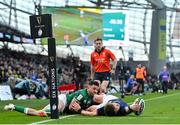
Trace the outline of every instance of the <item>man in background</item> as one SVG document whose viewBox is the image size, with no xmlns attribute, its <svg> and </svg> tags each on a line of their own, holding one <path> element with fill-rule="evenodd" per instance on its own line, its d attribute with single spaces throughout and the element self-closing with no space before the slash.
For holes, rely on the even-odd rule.
<svg viewBox="0 0 180 125">
<path fill-rule="evenodd" d="M 168 71 L 167 70 L 167 66 L 164 66 L 163 69 L 164 70 L 159 73 L 159 79 L 161 83 L 163 92 L 163 94 L 167 94 L 168 86 L 168 85 L 170 79 L 170 75 Z"/>
<path fill-rule="evenodd" d="M 107 91 L 107 87 L 109 83 L 110 77 L 110 75 L 115 73 L 117 62 L 117 60 L 115 56 L 110 50 L 106 49 L 103 45 L 102 39 L 98 38 L 94 40 L 94 45 L 95 49 L 91 54 L 90 60 L 91 66 L 91 79 L 98 81 L 98 82 L 102 84 L 100 84 L 100 92 L 102 93 L 106 93 Z M 110 64 L 111 59 L 113 61 L 113 65 L 111 69 Z"/>
<path fill-rule="evenodd" d="M 144 94 L 144 85 L 145 77 L 146 73 L 144 68 L 143 68 L 141 64 L 138 64 L 137 68 L 135 70 L 135 76 L 137 83 L 139 83 L 140 88 L 139 86 L 139 88 L 140 94 Z"/>
</svg>

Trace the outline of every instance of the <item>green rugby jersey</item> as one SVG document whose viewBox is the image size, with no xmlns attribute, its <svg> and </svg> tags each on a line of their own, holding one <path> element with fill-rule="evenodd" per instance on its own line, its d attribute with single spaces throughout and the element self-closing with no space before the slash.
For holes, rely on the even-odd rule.
<svg viewBox="0 0 180 125">
<path fill-rule="evenodd" d="M 87 89 L 81 89 L 83 90 L 79 90 L 70 94 L 68 94 L 66 95 L 67 101 L 67 106 L 69 106 L 73 98 L 75 98 L 79 103 L 82 109 L 86 109 L 88 107 L 92 105 L 93 101 L 93 97 L 88 95 Z"/>
</svg>

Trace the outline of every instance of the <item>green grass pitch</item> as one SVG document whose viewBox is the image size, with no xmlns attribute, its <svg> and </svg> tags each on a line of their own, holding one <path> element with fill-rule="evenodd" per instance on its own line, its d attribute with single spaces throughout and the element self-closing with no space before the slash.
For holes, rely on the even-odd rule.
<svg viewBox="0 0 180 125">
<path fill-rule="evenodd" d="M 0 124 L 30 124 L 34 123 L 45 124 L 180 124 L 180 90 L 175 90 L 177 91 L 171 91 L 166 95 L 161 94 L 163 93 L 147 93 L 146 95 L 142 96 L 141 97 L 145 99 L 145 101 L 146 105 L 145 110 L 141 116 L 136 116 L 133 114 L 128 115 L 130 116 L 118 117 L 113 117 L 97 116 L 93 117 L 77 115 L 68 115 L 60 116 L 60 119 L 51 119 L 48 117 L 28 116 L 24 114 L 18 112 L 12 111 L 3 111 L 3 108 L 5 104 L 12 103 L 19 105 L 27 106 L 32 107 L 38 109 L 40 109 L 47 104 L 48 104 L 48 100 L 22 100 L 4 101 L 0 101 Z M 133 101 L 138 96 L 126 96 L 124 100 L 129 103 Z"/>
</svg>

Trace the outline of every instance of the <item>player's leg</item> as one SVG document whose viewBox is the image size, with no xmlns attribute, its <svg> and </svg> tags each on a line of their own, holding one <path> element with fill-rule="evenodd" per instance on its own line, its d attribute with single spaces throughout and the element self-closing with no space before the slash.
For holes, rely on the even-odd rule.
<svg viewBox="0 0 180 125">
<path fill-rule="evenodd" d="M 96 73 L 95 72 L 93 81 L 97 81 L 100 85 L 101 81 L 101 74 L 100 73 Z"/>
<path fill-rule="evenodd" d="M 101 104 L 97 105 L 97 109 L 98 109 L 106 105 L 109 101 L 114 99 L 118 99 L 118 97 L 111 95 L 109 95 L 103 94 L 103 100 Z"/>
<path fill-rule="evenodd" d="M 139 88 L 140 94 L 143 94 L 144 92 L 144 81 L 141 79 L 140 78 L 138 82 L 140 86 Z"/>
<path fill-rule="evenodd" d="M 58 96 L 58 108 L 60 113 L 61 111 L 61 114 L 64 110 L 67 104 L 67 103 L 66 99 L 67 101 L 66 96 L 65 94 L 61 94 L 59 95 Z"/>
<path fill-rule="evenodd" d="M 28 108 L 27 113 L 29 115 L 39 116 L 43 117 L 48 116 L 48 114 L 49 112 L 44 111 L 40 110 L 36 110 L 31 108 Z"/>
<path fill-rule="evenodd" d="M 165 92 L 165 83 L 166 82 L 162 81 L 162 87 L 163 95 Z"/>
<path fill-rule="evenodd" d="M 36 110 L 37 109 L 27 108 L 29 107 L 20 106 L 12 104 L 7 104 L 9 105 L 5 105 L 4 110 L 12 110 L 23 113 L 28 115 L 43 116 L 47 116 L 47 114 L 45 112 Z"/>
<path fill-rule="evenodd" d="M 39 110 L 39 112 L 41 111 L 46 113 L 48 117 L 49 116 L 50 116 L 51 113 L 50 104 L 46 105 L 42 110 Z M 42 113 L 40 113 L 40 114 L 41 114 Z"/>
<path fill-rule="evenodd" d="M 140 93 L 144 94 L 144 80 L 142 78 L 141 82 L 142 88 L 142 92 Z"/>
<path fill-rule="evenodd" d="M 107 88 L 109 83 L 110 82 L 105 80 L 103 81 L 102 82 L 100 88 L 100 93 L 106 93 L 107 92 Z"/>
<path fill-rule="evenodd" d="M 165 92 L 165 94 L 167 94 L 168 88 L 168 81 L 165 81 L 164 85 L 165 83 L 164 87 L 165 86 L 164 88 Z"/>
<path fill-rule="evenodd" d="M 67 104 L 66 99 L 66 95 L 65 94 L 62 94 L 58 95 L 58 108 L 59 112 L 63 112 L 65 107 L 66 107 L 66 102 Z M 49 103 L 48 105 L 43 108 L 42 110 L 38 111 L 38 113 L 42 114 L 44 114 L 40 112 L 44 112 L 49 116 L 51 112 L 50 105 Z"/>
<path fill-rule="evenodd" d="M 100 92 L 102 93 L 106 93 L 107 92 L 107 88 L 110 80 L 110 73 L 108 72 L 104 72 L 106 73 L 101 73 L 102 78 L 102 82 L 100 88 Z"/>
</svg>

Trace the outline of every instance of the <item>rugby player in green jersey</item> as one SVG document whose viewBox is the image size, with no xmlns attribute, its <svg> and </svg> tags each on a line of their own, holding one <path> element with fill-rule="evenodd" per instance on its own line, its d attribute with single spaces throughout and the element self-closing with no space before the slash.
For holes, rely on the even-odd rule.
<svg viewBox="0 0 180 125">
<path fill-rule="evenodd" d="M 79 90 L 70 94 L 62 94 L 58 95 L 58 105 L 59 113 L 64 113 L 62 112 L 69 113 L 80 113 L 82 109 L 83 110 L 87 108 L 92 105 L 93 101 L 93 98 L 95 94 L 99 91 L 99 83 L 96 81 L 91 81 L 86 89 Z M 50 110 L 50 104 L 44 107 L 43 109 L 39 110 L 34 109 L 26 107 L 16 105 L 12 104 L 8 104 L 10 105 L 5 105 L 4 110 L 12 110 L 24 113 L 28 115 L 42 116 L 47 116 L 51 113 Z M 81 109 L 79 110 L 74 110 L 74 105 L 78 103 L 81 107 Z"/>
</svg>

